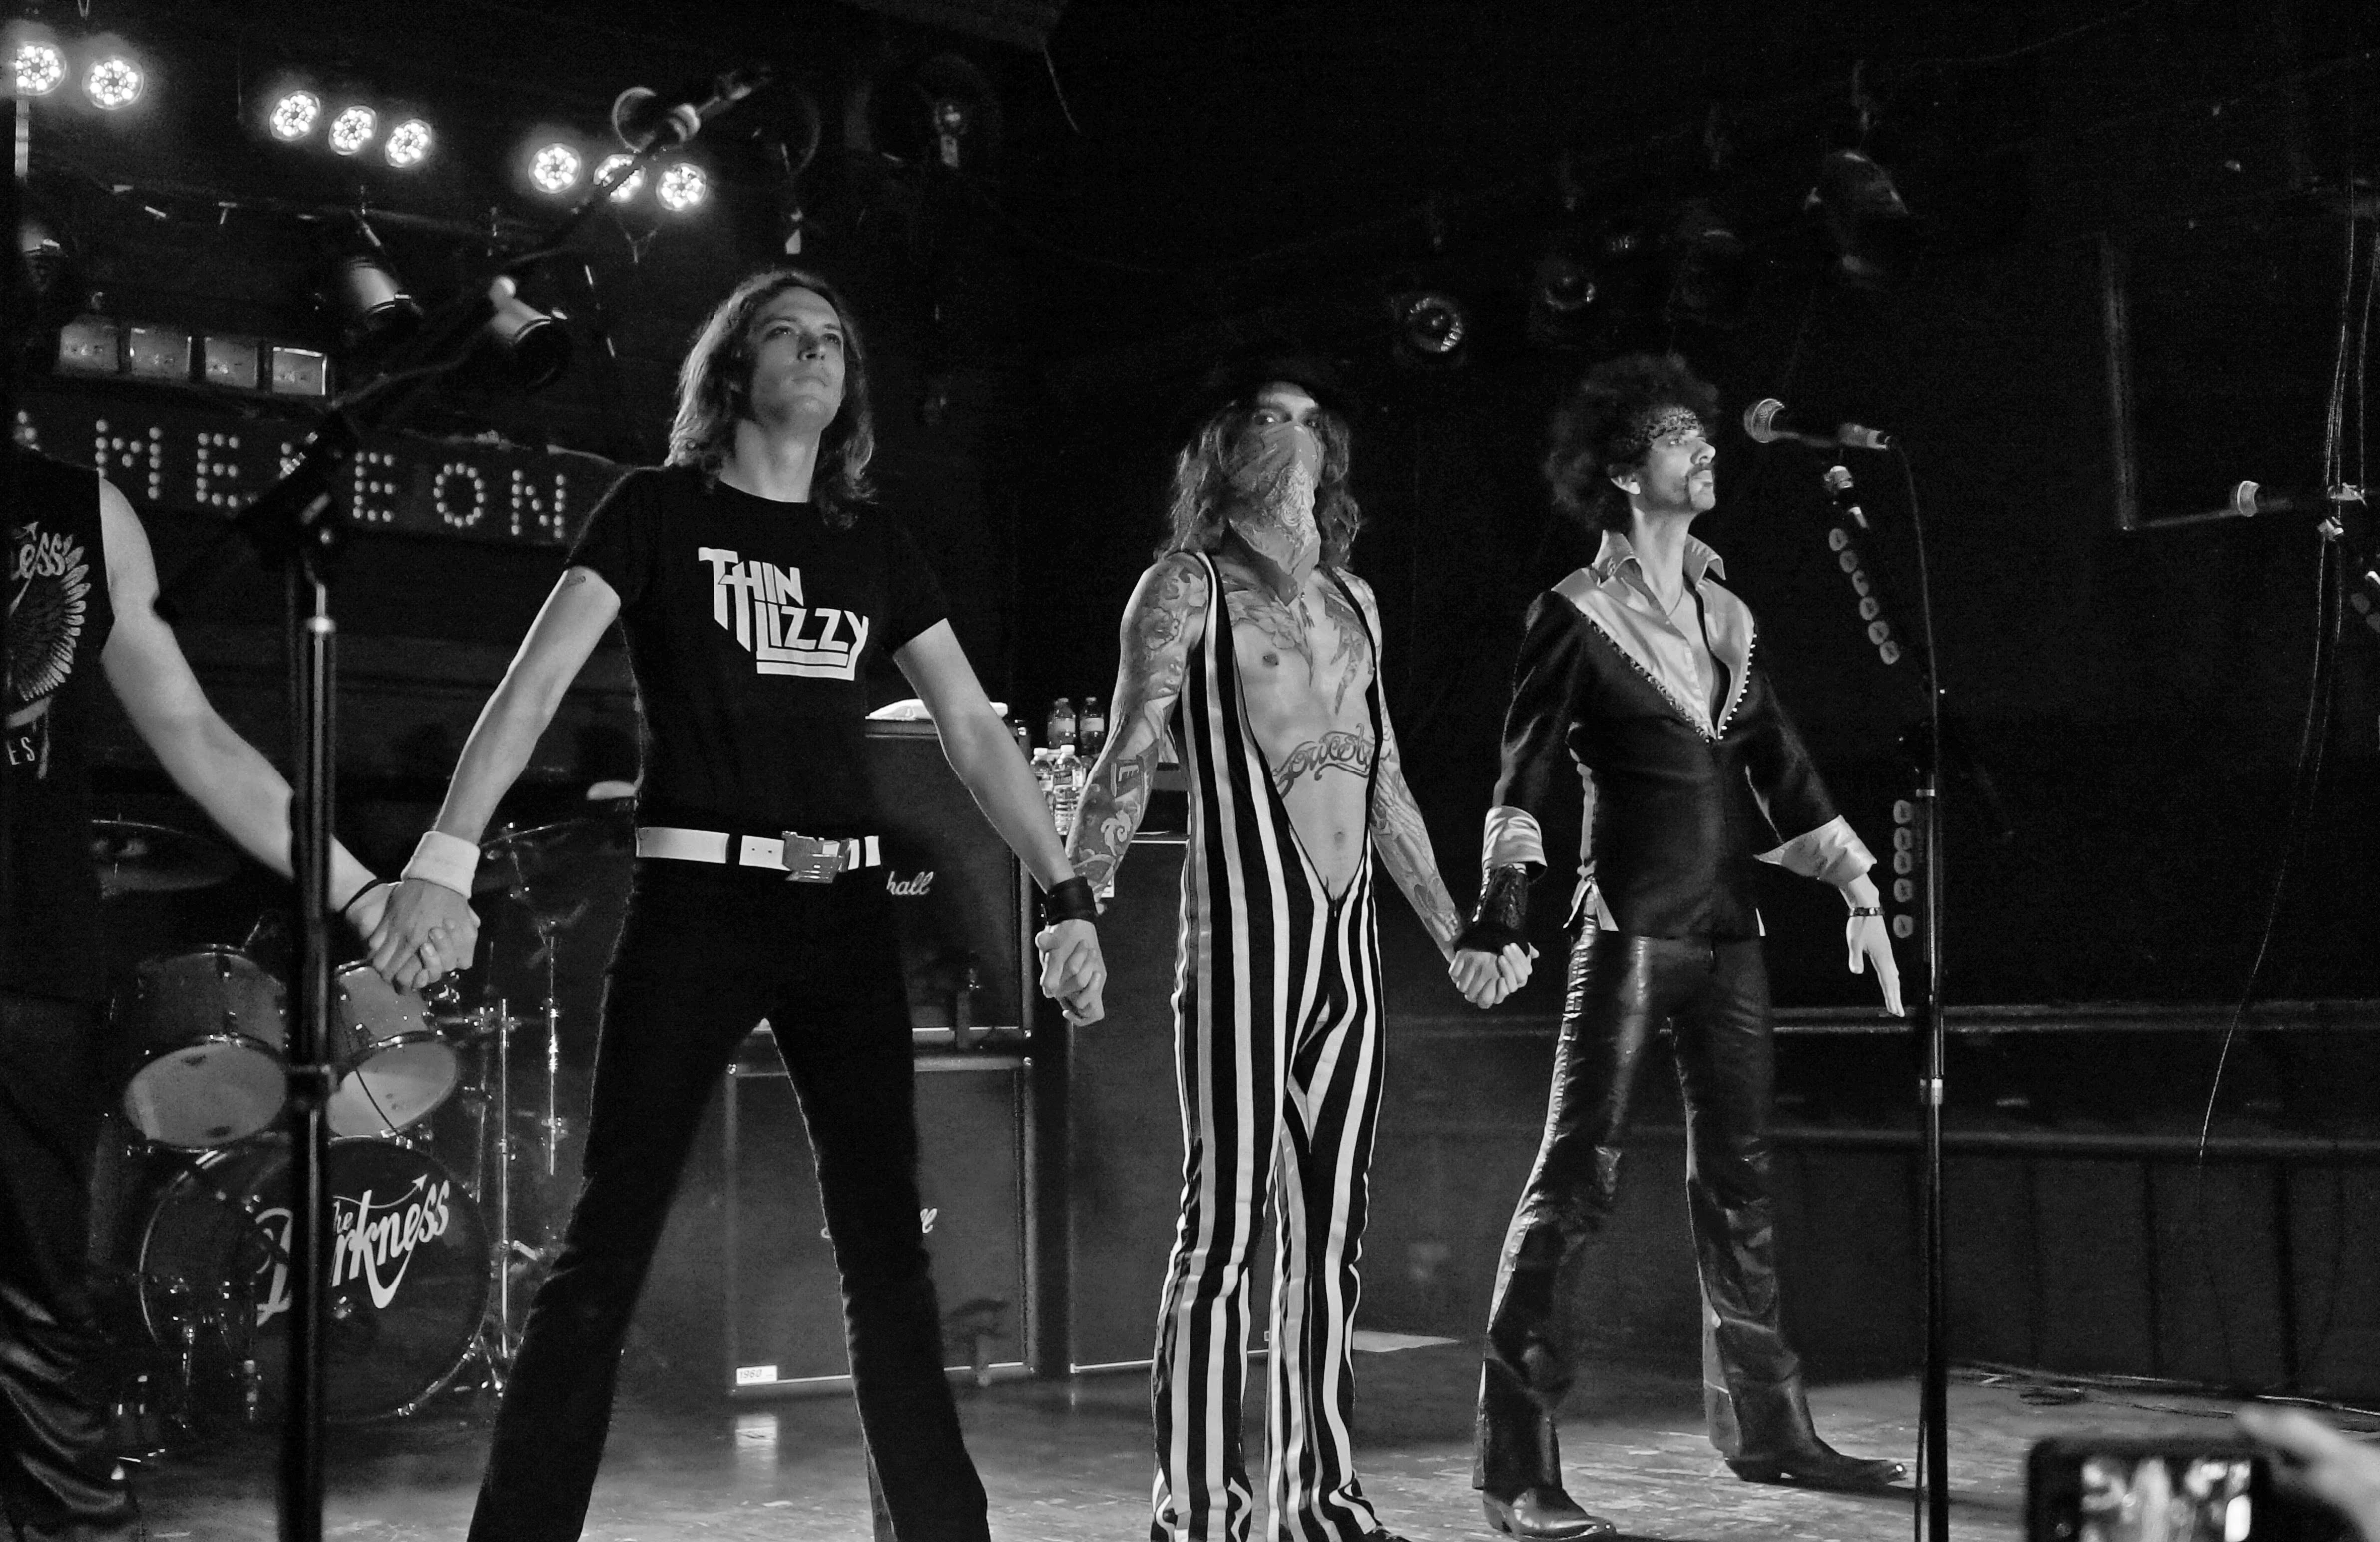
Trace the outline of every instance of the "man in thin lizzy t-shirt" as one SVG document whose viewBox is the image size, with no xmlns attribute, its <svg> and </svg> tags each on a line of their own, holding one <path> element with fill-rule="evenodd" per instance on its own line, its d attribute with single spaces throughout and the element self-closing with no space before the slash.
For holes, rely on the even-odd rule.
<svg viewBox="0 0 2380 1542">
<path fill-rule="evenodd" d="M 842 1285 L 855 1395 L 890 1523 L 904 1542 L 977 1542 L 987 1536 L 985 1495 L 964 1446 L 942 1365 L 941 1325 L 921 1233 L 910 1023 L 862 751 L 869 651 L 889 651 L 931 711 L 952 767 L 1049 896 L 1041 984 L 1078 1023 L 1095 1020 L 1104 976 L 1089 886 L 1072 874 L 1032 774 L 951 632 L 941 590 L 906 531 L 870 500 L 866 356 L 849 310 L 819 278 L 782 268 L 750 278 L 714 311 L 684 362 L 669 466 L 632 473 L 596 508 L 561 578 L 467 742 L 445 802 L 374 939 L 373 966 L 405 986 L 468 964 L 468 904 L 478 838 L 594 645 L 617 617 L 625 630 L 642 713 L 643 771 L 633 895 L 605 994 L 583 1186 L 554 1270 L 536 1296 L 500 1415 L 470 1535 L 485 1542 L 577 1537 L 601 1455 L 622 1339 L 702 1111 L 741 1039 L 766 1016 L 801 1100 Z"/>
</svg>

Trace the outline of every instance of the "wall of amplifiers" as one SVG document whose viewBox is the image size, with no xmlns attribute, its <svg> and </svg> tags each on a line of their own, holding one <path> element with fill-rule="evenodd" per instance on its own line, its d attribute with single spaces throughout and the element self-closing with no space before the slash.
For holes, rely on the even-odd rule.
<svg viewBox="0 0 2380 1542">
<path fill-rule="evenodd" d="M 312 424 L 304 417 L 179 393 L 47 384 L 30 389 L 19 403 L 14 428 L 18 442 L 66 462 L 100 469 L 136 504 L 229 516 L 271 487 L 291 465 Z M 538 546 L 567 545 L 600 498 L 629 468 L 595 456 L 564 450 L 391 431 L 370 433 L 337 488 L 338 503 L 354 525 L 371 530 Z"/>
</svg>

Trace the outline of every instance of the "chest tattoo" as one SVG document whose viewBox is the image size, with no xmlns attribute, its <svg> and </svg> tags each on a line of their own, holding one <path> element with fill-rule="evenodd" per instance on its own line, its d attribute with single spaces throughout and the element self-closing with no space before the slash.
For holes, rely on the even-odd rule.
<svg viewBox="0 0 2380 1542">
<path fill-rule="evenodd" d="M 1301 594 L 1291 605 L 1240 576 L 1224 570 L 1224 590 L 1231 621 L 1255 628 L 1269 647 L 1260 657 L 1267 667 L 1279 667 L 1285 657 L 1301 659 L 1318 686 L 1327 670 L 1332 686 L 1334 715 L 1344 710 L 1349 693 L 1369 683 L 1369 639 L 1363 619 L 1334 583 L 1322 591 L 1319 619 L 1309 598 Z"/>
<path fill-rule="evenodd" d="M 1330 771 L 1340 771 L 1362 777 L 1368 777 L 1375 758 L 1375 748 L 1367 732 L 1330 731 L 1319 738 L 1298 745 L 1285 755 L 1274 769 L 1275 789 L 1285 794 L 1293 783 L 1308 775 L 1317 782 Z"/>
</svg>

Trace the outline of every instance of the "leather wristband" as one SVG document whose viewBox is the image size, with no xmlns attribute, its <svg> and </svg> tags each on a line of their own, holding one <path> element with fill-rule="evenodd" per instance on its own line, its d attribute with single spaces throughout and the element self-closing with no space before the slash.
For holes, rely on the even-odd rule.
<svg viewBox="0 0 2380 1542">
<path fill-rule="evenodd" d="M 403 872 L 405 878 L 433 882 L 469 898 L 481 848 L 471 842 L 433 829 L 423 834 Z"/>
<path fill-rule="evenodd" d="M 1044 914 L 1046 922 L 1053 925 L 1063 921 L 1078 920 L 1096 922 L 1099 914 L 1098 903 L 1088 880 L 1080 876 L 1073 876 L 1052 886 L 1045 895 Z"/>
<path fill-rule="evenodd" d="M 1530 874 L 1526 863 L 1510 863 L 1492 869 L 1485 880 L 1471 920 L 1455 938 L 1454 949 L 1498 953 L 1511 944 L 1527 947 L 1527 909 Z"/>
</svg>

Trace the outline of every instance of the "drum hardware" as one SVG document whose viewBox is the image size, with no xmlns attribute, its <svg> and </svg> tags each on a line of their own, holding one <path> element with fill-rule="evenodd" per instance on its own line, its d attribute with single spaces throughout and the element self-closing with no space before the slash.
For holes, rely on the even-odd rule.
<svg viewBox="0 0 2380 1542">
<path fill-rule="evenodd" d="M 91 824 L 91 849 L 103 899 L 130 893 L 174 892 L 211 886 L 231 878 L 238 870 L 238 858 L 227 848 L 207 838 L 165 825 L 121 819 L 94 819 Z"/>
</svg>

